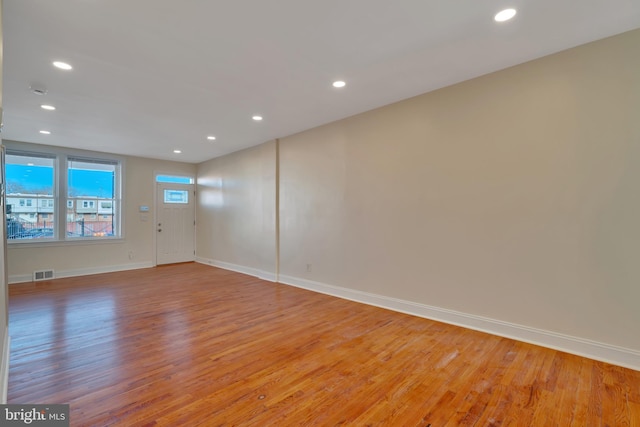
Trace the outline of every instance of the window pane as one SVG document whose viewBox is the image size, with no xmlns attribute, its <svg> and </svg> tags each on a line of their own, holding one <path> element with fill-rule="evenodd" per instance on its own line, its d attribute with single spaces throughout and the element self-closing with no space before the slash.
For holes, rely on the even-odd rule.
<svg viewBox="0 0 640 427">
<path fill-rule="evenodd" d="M 193 184 L 195 180 L 191 177 L 178 176 L 162 175 L 158 175 L 156 178 L 156 182 L 170 183 L 189 184 Z"/>
<path fill-rule="evenodd" d="M 188 190 L 174 190 L 164 189 L 164 203 L 183 204 L 188 204 Z"/>
<path fill-rule="evenodd" d="M 56 158 L 51 157 L 13 153 L 6 153 L 6 192 L 7 214 L 7 239 L 11 241 L 39 239 L 54 239 L 55 215 L 54 209 L 55 203 L 54 167 Z"/>
<path fill-rule="evenodd" d="M 76 160 L 69 157 L 68 164 L 68 196 L 71 198 L 78 198 L 87 197 L 109 199 L 114 199 L 114 194 L 115 177 L 117 164 L 114 162 L 106 162 L 87 160 Z"/>
<path fill-rule="evenodd" d="M 117 202 L 116 181 L 119 168 L 118 162 L 97 160 L 69 158 L 67 173 L 67 223 L 66 228 L 67 236 L 73 238 L 92 237 L 110 237 L 119 235 L 116 206 Z"/>
</svg>

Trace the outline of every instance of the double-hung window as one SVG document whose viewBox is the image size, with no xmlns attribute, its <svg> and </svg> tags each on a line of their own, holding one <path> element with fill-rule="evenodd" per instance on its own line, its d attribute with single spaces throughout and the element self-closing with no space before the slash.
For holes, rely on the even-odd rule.
<svg viewBox="0 0 640 427">
<path fill-rule="evenodd" d="M 6 156 L 6 193 L 7 215 L 7 237 L 8 241 L 21 240 L 44 239 L 50 240 L 54 239 L 56 223 L 55 211 L 54 207 L 57 193 L 56 176 L 55 172 L 57 160 L 55 156 L 42 154 L 13 153 L 9 151 Z"/>
<path fill-rule="evenodd" d="M 7 236 L 8 242 L 100 240 L 121 237 L 121 164 L 120 160 L 86 157 L 62 154 L 34 153 L 7 150 L 6 160 Z"/>
<path fill-rule="evenodd" d="M 111 237 L 120 235 L 119 217 L 117 208 L 120 203 L 117 190 L 119 186 L 119 162 L 111 160 L 103 160 L 73 157 L 69 156 L 67 160 L 67 206 L 73 206 L 67 209 L 67 236 L 72 239 L 91 237 Z"/>
</svg>

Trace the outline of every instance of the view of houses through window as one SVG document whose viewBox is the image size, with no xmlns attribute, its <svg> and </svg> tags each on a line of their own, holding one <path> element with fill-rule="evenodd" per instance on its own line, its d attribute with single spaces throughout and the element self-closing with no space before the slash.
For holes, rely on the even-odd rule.
<svg viewBox="0 0 640 427">
<path fill-rule="evenodd" d="M 7 237 L 9 241 L 52 240 L 69 240 L 87 238 L 115 237 L 120 235 L 117 183 L 119 179 L 119 162 L 70 157 L 8 152 L 6 156 L 6 169 Z M 57 170 L 57 164 L 63 165 L 64 170 Z M 62 195 L 64 199 L 60 205 L 58 195 Z M 62 216 L 58 212 L 61 208 L 66 208 Z M 58 224 L 61 219 L 65 224 Z"/>
<path fill-rule="evenodd" d="M 116 200 L 115 196 L 116 162 L 105 162 L 91 161 L 80 159 L 68 158 L 67 178 L 67 235 L 74 237 L 98 237 L 113 236 L 116 230 L 115 215 Z"/>
<path fill-rule="evenodd" d="M 7 216 L 7 240 L 42 238 L 53 238 L 55 221 L 55 201 L 54 197 L 55 191 L 55 157 L 16 155 L 7 153 L 6 158 L 6 194 Z"/>
</svg>

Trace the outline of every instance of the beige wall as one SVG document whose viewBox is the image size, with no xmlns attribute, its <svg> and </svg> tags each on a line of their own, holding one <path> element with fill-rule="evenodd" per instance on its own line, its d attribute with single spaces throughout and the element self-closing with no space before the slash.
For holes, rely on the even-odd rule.
<svg viewBox="0 0 640 427">
<path fill-rule="evenodd" d="M 195 176 L 196 167 L 192 164 L 132 157 L 122 157 L 124 161 L 123 216 L 124 224 L 124 239 L 96 244 L 61 244 L 13 247 L 9 245 L 8 256 L 8 266 L 10 278 L 19 278 L 30 276 L 34 270 L 53 269 L 58 273 L 78 274 L 93 271 L 107 271 L 113 268 L 122 269 L 153 265 L 155 258 L 154 196 L 155 192 L 155 173 L 184 174 Z M 33 150 L 44 149 L 38 145 L 13 142 L 7 142 L 9 147 Z M 139 211 L 139 205 L 146 205 L 151 208 L 146 221 L 142 221 L 142 216 Z M 133 252 L 133 259 L 129 259 L 129 252 Z"/>
<path fill-rule="evenodd" d="M 640 261 L 640 191 L 640 31 L 635 31 L 518 66 L 282 139 L 280 147 L 280 274 L 388 296 L 640 350 Z"/>
<path fill-rule="evenodd" d="M 325 284 L 496 320 L 500 322 L 577 338 L 578 348 L 588 340 L 629 349 L 636 366 L 640 352 L 640 261 L 640 191 L 640 30 L 570 50 L 281 139 L 279 147 L 279 279 Z M 200 193 L 198 255 L 257 269 L 269 269 L 276 249 L 268 240 L 272 232 L 272 166 L 276 148 L 271 143 L 199 165 Z M 561 335 L 547 335 L 552 341 Z"/>
<path fill-rule="evenodd" d="M 276 142 L 272 141 L 262 145 L 225 156 L 198 165 L 197 190 L 198 194 L 197 221 L 197 257 L 204 262 L 221 262 L 257 270 L 259 275 L 268 277 L 276 273 L 276 224 L 275 220 L 276 206 L 275 202 L 276 180 Z"/>
</svg>

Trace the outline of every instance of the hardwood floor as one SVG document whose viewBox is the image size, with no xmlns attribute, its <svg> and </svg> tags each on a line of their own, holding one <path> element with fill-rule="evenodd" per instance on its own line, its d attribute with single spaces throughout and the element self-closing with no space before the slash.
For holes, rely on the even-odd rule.
<svg viewBox="0 0 640 427">
<path fill-rule="evenodd" d="M 156 268 L 10 286 L 11 364 L 9 382 L 9 403 L 70 403 L 72 426 L 307 426 L 351 425 L 356 426 L 589 426 L 640 425 L 640 372 L 634 371 L 519 342 L 306 291 L 199 264 L 190 263 Z"/>
</svg>

